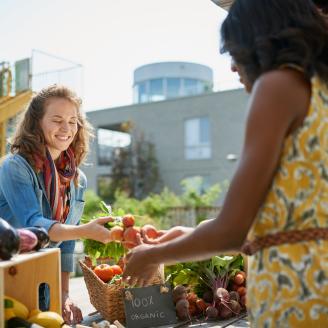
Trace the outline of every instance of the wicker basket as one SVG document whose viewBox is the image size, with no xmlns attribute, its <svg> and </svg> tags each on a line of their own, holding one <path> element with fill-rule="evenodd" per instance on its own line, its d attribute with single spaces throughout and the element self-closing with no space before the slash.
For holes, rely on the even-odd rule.
<svg viewBox="0 0 328 328">
<path fill-rule="evenodd" d="M 123 287 L 119 285 L 112 284 L 112 285 L 105 283 L 96 275 L 90 267 L 86 265 L 85 261 L 80 260 L 79 263 L 81 267 L 88 292 L 89 294 L 90 302 L 101 315 L 105 319 L 111 322 L 117 320 L 121 322 L 125 322 L 125 316 L 123 294 Z M 155 276 L 151 284 L 159 284 L 163 283 L 163 278 L 159 270 L 158 276 Z"/>
</svg>

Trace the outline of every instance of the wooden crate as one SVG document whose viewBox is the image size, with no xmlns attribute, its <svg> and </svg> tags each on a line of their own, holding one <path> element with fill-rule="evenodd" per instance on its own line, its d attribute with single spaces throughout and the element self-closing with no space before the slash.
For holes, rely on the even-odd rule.
<svg viewBox="0 0 328 328">
<path fill-rule="evenodd" d="M 14 257 L 9 261 L 0 261 L 0 318 L 4 318 L 4 303 L 3 299 L 5 295 L 11 296 L 26 305 L 29 310 L 38 309 L 38 288 L 41 283 L 47 283 L 50 288 L 50 310 L 61 314 L 61 273 L 60 248 L 50 248 L 48 249 L 43 249 L 37 252 L 25 254 L 21 254 Z M 0 328 L 4 327 L 3 320 L 0 320 Z"/>
</svg>

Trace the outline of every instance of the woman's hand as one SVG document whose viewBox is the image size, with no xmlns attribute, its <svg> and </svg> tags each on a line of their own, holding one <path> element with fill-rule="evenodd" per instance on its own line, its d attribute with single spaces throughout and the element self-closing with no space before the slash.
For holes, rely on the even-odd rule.
<svg viewBox="0 0 328 328">
<path fill-rule="evenodd" d="M 73 303 L 68 294 L 64 294 L 62 300 L 62 315 L 65 322 L 65 323 L 70 325 L 75 324 L 81 323 L 83 319 L 82 313 L 79 307 L 78 307 Z"/>
<path fill-rule="evenodd" d="M 82 239 L 92 239 L 103 243 L 107 243 L 111 241 L 110 234 L 110 230 L 104 227 L 107 222 L 111 222 L 115 219 L 109 216 L 110 217 L 102 217 L 91 221 L 86 224 L 83 224 L 78 226 L 66 224 L 54 223 L 48 232 L 50 239 L 55 242 L 60 241 Z"/>
<path fill-rule="evenodd" d="M 152 245 L 158 244 L 169 241 L 186 234 L 192 232 L 194 228 L 181 226 L 177 226 L 165 231 L 161 230 L 160 232 L 159 230 L 159 237 L 154 239 L 149 238 L 144 232 L 145 231 L 141 230 L 141 234 L 143 242 L 147 244 L 154 244 Z"/>
<path fill-rule="evenodd" d="M 154 248 L 154 245 L 164 243 L 182 236 L 186 235 L 194 230 L 194 228 L 180 226 L 176 226 L 166 231 L 160 231 L 160 236 L 155 239 L 150 239 L 141 229 L 142 236 L 137 235 L 138 243 L 140 245 L 132 249 L 125 257 L 126 264 L 123 275 L 123 280 L 127 283 L 132 286 L 136 285 L 141 287 L 149 284 L 154 276 L 158 273 L 160 262 L 156 256 L 149 255 Z"/>
<path fill-rule="evenodd" d="M 114 219 L 111 217 L 102 217 L 89 222 L 86 224 L 79 226 L 82 232 L 82 234 L 81 238 L 92 239 L 101 242 L 105 244 L 111 241 L 112 241 L 110 235 L 110 230 L 104 227 L 104 225 L 108 222 L 112 222 Z"/>
<path fill-rule="evenodd" d="M 160 264 L 151 256 L 149 256 L 149 251 L 155 246 L 144 244 L 142 244 L 132 249 L 127 255 L 125 259 L 127 263 L 126 264 L 123 275 L 123 280 L 131 286 L 136 286 L 140 287 L 149 285 L 153 277 L 158 273 Z"/>
</svg>

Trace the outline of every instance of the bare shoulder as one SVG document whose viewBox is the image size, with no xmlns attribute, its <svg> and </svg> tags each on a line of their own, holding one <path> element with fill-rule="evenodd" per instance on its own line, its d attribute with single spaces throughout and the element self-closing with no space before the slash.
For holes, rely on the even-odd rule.
<svg viewBox="0 0 328 328">
<path fill-rule="evenodd" d="M 254 85 L 251 98 L 250 111 L 255 111 L 260 110 L 268 116 L 276 116 L 289 121 L 292 130 L 301 124 L 309 109 L 311 97 L 311 85 L 301 72 L 288 68 L 286 69 L 273 70 L 264 74 L 258 79 Z"/>
</svg>

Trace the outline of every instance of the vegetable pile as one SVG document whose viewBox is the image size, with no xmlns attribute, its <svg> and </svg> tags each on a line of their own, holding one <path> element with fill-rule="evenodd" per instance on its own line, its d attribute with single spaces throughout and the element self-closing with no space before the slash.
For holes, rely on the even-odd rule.
<svg viewBox="0 0 328 328">
<path fill-rule="evenodd" d="M 93 271 L 103 282 L 111 284 L 121 284 L 122 281 L 123 267 L 119 265 L 113 265 L 105 264 L 106 263 L 98 265 L 94 267 Z"/>
<path fill-rule="evenodd" d="M 208 320 L 227 319 L 238 315 L 245 309 L 246 297 L 246 275 L 243 270 L 243 259 L 241 255 L 235 256 L 216 256 L 206 261 L 180 264 L 166 268 L 167 278 L 174 285 L 173 294 L 173 300 L 175 304 L 178 318 L 182 320 L 190 320 L 194 316 L 203 316 Z"/>
<path fill-rule="evenodd" d="M 154 226 L 147 224 L 142 227 L 135 226 L 135 217 L 131 214 L 126 214 L 121 210 L 119 210 L 115 213 L 112 212 L 110 207 L 107 206 L 104 202 L 100 202 L 100 206 L 102 211 L 101 215 L 106 216 L 111 216 L 114 220 L 105 224 L 105 225 L 110 231 L 110 236 L 112 241 L 106 244 L 88 239 L 84 240 L 84 252 L 92 259 L 92 263 L 96 265 L 96 259 L 103 258 L 109 259 L 116 263 L 125 255 L 128 250 L 138 245 L 138 235 L 141 239 L 144 236 L 149 239 L 157 238 L 160 234 Z M 94 219 L 87 219 L 83 218 L 82 223 L 86 223 Z"/>
<path fill-rule="evenodd" d="M 8 328 L 22 328 L 26 327 L 35 328 L 64 328 L 64 320 L 58 313 L 50 311 L 45 311 L 43 312 L 38 309 L 33 309 L 30 311 L 25 305 L 14 298 L 6 295 L 4 295 L 4 314 L 5 326 Z"/>
<path fill-rule="evenodd" d="M 141 227 L 135 225 L 136 221 L 134 216 L 131 214 L 124 214 L 119 209 L 114 217 L 110 207 L 101 201 L 100 206 L 103 212 L 102 214 L 113 218 L 113 222 L 106 223 L 105 227 L 109 228 L 110 237 L 112 241 L 106 244 L 101 243 L 96 241 L 87 239 L 83 241 L 84 245 L 84 251 L 92 261 L 88 265 L 93 271 L 104 283 L 113 284 L 122 284 L 122 276 L 124 268 L 124 263 L 123 259 L 126 252 L 139 244 L 142 238 L 149 240 L 156 238 L 160 235 L 156 228 L 151 225 L 147 224 Z M 91 221 L 89 220 L 83 220 L 84 223 Z M 96 264 L 104 261 L 107 263 Z"/>
</svg>

